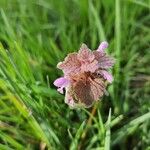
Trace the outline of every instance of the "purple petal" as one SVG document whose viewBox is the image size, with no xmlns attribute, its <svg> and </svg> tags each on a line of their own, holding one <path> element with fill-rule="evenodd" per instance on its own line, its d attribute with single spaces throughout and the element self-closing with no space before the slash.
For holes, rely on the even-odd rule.
<svg viewBox="0 0 150 150">
<path fill-rule="evenodd" d="M 115 61 L 113 57 L 107 56 L 103 56 L 99 61 L 99 67 L 102 68 L 106 69 L 110 68 L 114 65 Z"/>
<path fill-rule="evenodd" d="M 57 79 L 56 79 L 53 84 L 57 87 L 66 87 L 69 83 L 69 82 L 66 78 L 62 77 L 61 77 Z"/>
<path fill-rule="evenodd" d="M 62 94 L 64 94 L 63 88 L 58 88 L 57 91 Z"/>
<path fill-rule="evenodd" d="M 101 73 L 103 75 L 104 79 L 105 79 L 110 83 L 112 83 L 113 79 L 113 76 L 108 72 L 104 70 L 102 70 Z"/>
<path fill-rule="evenodd" d="M 104 53 L 104 48 L 105 50 L 108 46 L 108 44 L 105 40 L 104 42 L 102 42 L 99 46 L 97 50 L 98 51 L 102 53 Z"/>
</svg>

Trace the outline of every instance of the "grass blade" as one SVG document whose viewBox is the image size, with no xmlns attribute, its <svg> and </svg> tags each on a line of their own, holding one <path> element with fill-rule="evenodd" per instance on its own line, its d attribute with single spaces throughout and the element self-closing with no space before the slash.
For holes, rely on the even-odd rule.
<svg viewBox="0 0 150 150">
<path fill-rule="evenodd" d="M 111 107 L 109 110 L 109 115 L 107 120 L 106 131 L 105 141 L 104 150 L 110 150 L 110 145 L 111 137 L 111 133 L 110 129 L 111 125 Z"/>
</svg>

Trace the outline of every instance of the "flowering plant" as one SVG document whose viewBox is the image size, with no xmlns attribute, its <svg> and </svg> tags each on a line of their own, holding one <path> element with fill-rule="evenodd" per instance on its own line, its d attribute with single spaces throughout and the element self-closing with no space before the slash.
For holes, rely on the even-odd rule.
<svg viewBox="0 0 150 150">
<path fill-rule="evenodd" d="M 57 68 L 61 69 L 63 71 L 64 75 L 64 76 L 59 78 L 54 81 L 54 86 L 58 87 L 58 91 L 63 94 L 65 88 L 65 103 L 66 103 L 71 107 L 78 107 L 76 106 L 88 107 L 92 106 L 92 105 L 94 101 L 98 101 L 103 95 L 107 93 L 106 89 L 107 83 L 112 83 L 113 79 L 112 75 L 108 72 L 108 69 L 112 67 L 114 63 L 115 62 L 113 57 L 107 55 L 105 51 L 104 50 L 108 47 L 108 43 L 106 42 L 102 42 L 99 46 L 97 50 L 93 51 L 92 51 L 88 48 L 86 44 L 82 44 L 78 53 L 76 52 L 68 54 L 64 61 L 58 63 Z"/>
</svg>

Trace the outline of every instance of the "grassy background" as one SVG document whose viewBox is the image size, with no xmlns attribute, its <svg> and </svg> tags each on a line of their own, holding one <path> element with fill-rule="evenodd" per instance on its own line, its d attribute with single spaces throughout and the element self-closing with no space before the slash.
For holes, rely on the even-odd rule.
<svg viewBox="0 0 150 150">
<path fill-rule="evenodd" d="M 122 150 L 131 149 L 135 150 L 139 149 L 150 150 L 150 71 L 149 67 L 150 57 L 150 0 L 51 0 L 0 0 L 0 96 L 0 150 L 46 149 L 67 149 L 74 150 L 78 149 L 95 150 L 106 150 L 113 149 Z M 106 40 L 110 43 L 108 52 L 115 57 L 117 61 L 113 70 L 113 74 L 115 79 L 112 85 L 108 87 L 109 97 L 105 96 L 99 104 L 94 116 L 91 115 L 91 109 L 82 109 L 71 110 L 64 102 L 64 96 L 59 94 L 53 85 L 53 81 L 63 73 L 60 70 L 56 69 L 56 65 L 59 61 L 63 60 L 67 53 L 78 50 L 82 42 L 87 44 L 91 49 L 96 49 L 99 43 L 104 40 Z M 92 124 L 87 124 L 88 117 L 92 117 Z M 82 137 L 87 130 L 85 138 Z"/>
</svg>

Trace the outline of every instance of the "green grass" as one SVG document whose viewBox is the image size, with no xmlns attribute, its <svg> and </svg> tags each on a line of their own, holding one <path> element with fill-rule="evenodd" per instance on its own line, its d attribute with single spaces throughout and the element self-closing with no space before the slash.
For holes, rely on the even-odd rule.
<svg viewBox="0 0 150 150">
<path fill-rule="evenodd" d="M 114 149 L 122 150 L 131 149 L 137 149 L 150 150 L 150 87 L 150 71 L 149 67 L 150 55 L 150 23 L 150 0 L 117 0 L 113 1 L 109 0 L 69 0 L 37 0 L 1 0 L 0 3 L 0 102 L 0 150 L 10 150 L 14 149 L 21 150 L 43 149 L 54 149 L 58 150 L 67 149 L 105 150 Z M 88 109 L 81 109 L 71 110 L 64 102 L 64 96 L 59 94 L 53 85 L 53 81 L 58 77 L 62 75 L 62 72 L 56 68 L 57 63 L 62 60 L 70 52 L 77 51 L 82 43 L 86 43 L 91 49 L 96 49 L 99 43 L 104 40 L 108 40 L 109 44 L 108 52 L 116 58 L 116 63 L 112 71 L 115 81 L 108 87 L 109 96 L 105 96 L 99 103 L 95 116 L 90 113 L 92 108 Z M 92 124 L 87 124 L 88 118 L 92 118 Z M 82 136 L 86 131 L 86 135 L 83 140 Z"/>
</svg>

